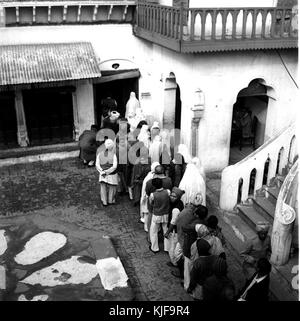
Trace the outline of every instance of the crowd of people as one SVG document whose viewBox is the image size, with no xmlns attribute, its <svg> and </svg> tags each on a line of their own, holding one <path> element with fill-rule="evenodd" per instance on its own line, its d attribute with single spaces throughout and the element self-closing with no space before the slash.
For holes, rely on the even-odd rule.
<svg viewBox="0 0 300 321">
<path fill-rule="evenodd" d="M 99 133 L 97 126 L 93 125 L 90 130 L 84 131 L 79 140 L 80 157 L 86 166 L 95 166 L 99 174 L 100 196 L 103 206 L 115 205 L 118 194 L 127 194 L 132 201 L 134 206 L 139 207 L 139 220 L 143 225 L 149 244 L 149 250 L 155 254 L 162 250 L 168 254 L 169 258 L 168 265 L 172 268 L 171 272 L 174 277 L 181 278 L 183 287 L 195 300 L 214 301 L 264 301 L 268 300 L 269 284 L 269 277 L 271 266 L 268 260 L 271 248 L 268 233 L 269 225 L 264 222 L 257 224 L 257 238 L 249 243 L 241 255 L 243 259 L 243 268 L 247 282 L 242 292 L 238 292 L 228 274 L 228 259 L 226 255 L 226 242 L 218 223 L 218 218 L 214 215 L 210 215 L 206 203 L 206 179 L 204 170 L 199 159 L 191 157 L 187 147 L 181 143 L 174 151 L 165 148 L 158 121 L 153 122 L 150 126 L 144 118 L 134 93 L 132 93 L 125 109 L 127 118 L 121 118 L 119 113 L 113 109 L 114 103 L 106 110 L 107 114 L 103 118 L 101 128 L 109 128 L 115 133 L 115 137 L 109 137 Z M 160 239 L 163 239 L 163 249 L 160 250 Z M 125 125 L 125 135 L 120 132 Z M 165 159 L 171 160 L 166 163 Z"/>
</svg>

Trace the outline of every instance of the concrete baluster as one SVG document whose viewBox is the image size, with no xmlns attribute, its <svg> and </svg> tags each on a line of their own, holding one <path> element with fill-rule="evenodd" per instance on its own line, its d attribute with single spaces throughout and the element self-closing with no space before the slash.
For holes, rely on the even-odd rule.
<svg viewBox="0 0 300 321">
<path fill-rule="evenodd" d="M 243 185 L 242 189 L 241 202 L 245 202 L 248 198 L 249 194 L 250 175 L 250 172 L 248 171 L 243 173 L 240 173 L 241 177 L 242 175 L 243 181 Z M 234 195 L 236 195 L 235 193 Z"/>
<path fill-rule="evenodd" d="M 254 188 L 254 196 L 256 195 L 256 191 L 260 189 L 262 186 L 263 180 L 264 168 L 265 162 L 261 164 L 259 164 L 259 165 L 256 169 L 255 185 Z"/>
</svg>

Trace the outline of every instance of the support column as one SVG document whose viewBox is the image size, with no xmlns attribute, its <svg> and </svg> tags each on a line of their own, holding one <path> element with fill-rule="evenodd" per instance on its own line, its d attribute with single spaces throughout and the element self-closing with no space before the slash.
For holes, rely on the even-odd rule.
<svg viewBox="0 0 300 321">
<path fill-rule="evenodd" d="M 192 135 L 191 140 L 192 150 L 192 154 L 193 158 L 198 156 L 198 152 L 199 126 L 200 120 L 203 116 L 204 112 L 204 95 L 202 91 L 198 88 L 195 92 L 194 101 L 194 105 L 191 109 L 193 113 L 192 122 Z"/>
<path fill-rule="evenodd" d="M 191 139 L 192 145 L 192 156 L 195 157 L 197 156 L 198 148 L 198 142 L 199 128 L 200 118 L 192 118 L 192 135 Z"/>
<path fill-rule="evenodd" d="M 77 104 L 77 97 L 76 92 L 72 92 L 72 95 L 73 111 L 74 126 L 73 139 L 78 142 L 80 134 L 79 123 L 78 107 Z"/>
<path fill-rule="evenodd" d="M 5 11 L 4 7 L 0 4 L 0 28 L 3 27 L 5 27 Z"/>
<path fill-rule="evenodd" d="M 78 84 L 76 90 L 76 98 L 78 117 L 78 123 L 77 121 L 79 132 L 78 136 L 79 135 L 85 130 L 86 130 L 90 129 L 91 125 L 95 124 L 94 100 L 93 85 L 90 81 L 89 81 L 85 81 Z M 75 114 L 74 117 L 76 117 Z"/>
<path fill-rule="evenodd" d="M 17 128 L 18 132 L 17 133 L 18 143 L 21 147 L 25 147 L 29 145 L 29 142 L 27 130 L 25 115 L 23 103 L 23 98 L 21 90 L 16 90 L 15 95 L 15 105 L 17 121 Z"/>
<path fill-rule="evenodd" d="M 176 96 L 176 91 L 177 85 L 175 75 L 171 72 L 168 78 L 166 78 L 164 93 L 164 102 L 163 123 L 163 128 L 169 130 L 170 130 L 174 129 L 175 125 L 175 118 Z"/>
</svg>

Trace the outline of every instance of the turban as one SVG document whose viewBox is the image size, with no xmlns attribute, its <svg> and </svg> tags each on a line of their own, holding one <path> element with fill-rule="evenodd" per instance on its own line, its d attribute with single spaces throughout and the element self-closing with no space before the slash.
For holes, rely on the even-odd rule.
<svg viewBox="0 0 300 321">
<path fill-rule="evenodd" d="M 197 233 L 198 237 L 203 237 L 209 234 L 209 231 L 206 225 L 202 224 L 196 224 L 195 227 L 195 229 Z"/>
<path fill-rule="evenodd" d="M 256 225 L 256 231 L 259 232 L 268 232 L 270 227 L 269 223 L 267 222 L 258 222 Z"/>
<path fill-rule="evenodd" d="M 185 191 L 182 190 L 177 187 L 173 187 L 171 194 L 175 195 L 176 197 L 180 199 L 185 192 Z"/>
<path fill-rule="evenodd" d="M 189 202 L 196 206 L 198 206 L 202 204 L 203 200 L 202 194 L 201 193 L 197 193 L 191 196 L 191 201 Z"/>
<path fill-rule="evenodd" d="M 155 129 L 160 129 L 158 121 L 154 121 L 152 126 L 151 129 L 151 130 L 157 128 Z"/>
</svg>

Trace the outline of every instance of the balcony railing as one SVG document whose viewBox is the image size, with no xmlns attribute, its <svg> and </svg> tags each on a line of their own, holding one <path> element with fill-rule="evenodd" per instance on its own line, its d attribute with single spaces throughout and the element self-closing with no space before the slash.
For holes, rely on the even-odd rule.
<svg viewBox="0 0 300 321">
<path fill-rule="evenodd" d="M 266 8 L 191 8 L 163 6 L 139 1 L 137 4 L 137 14 L 136 25 L 134 29 L 135 34 L 140 37 L 177 51 L 184 52 L 196 52 L 253 49 L 292 48 L 296 48 L 298 40 L 297 11 L 291 8 L 264 7 Z"/>
</svg>

